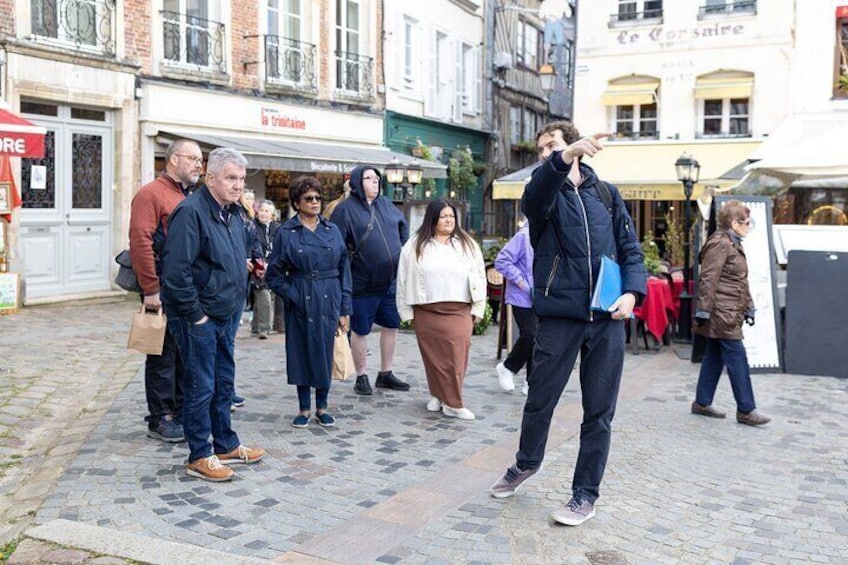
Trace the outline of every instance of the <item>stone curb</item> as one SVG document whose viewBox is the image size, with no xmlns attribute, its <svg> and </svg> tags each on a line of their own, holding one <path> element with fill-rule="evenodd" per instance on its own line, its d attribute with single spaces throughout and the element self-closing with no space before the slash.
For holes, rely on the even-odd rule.
<svg viewBox="0 0 848 565">
<path fill-rule="evenodd" d="M 242 556 L 169 541 L 158 540 L 147 537 L 106 528 L 84 524 L 62 519 L 57 519 L 27 530 L 24 535 L 31 538 L 101 554 L 139 561 L 153 565 L 171 565 L 175 563 L 182 565 L 209 565 L 209 563 L 224 563 L 236 565 L 267 564 L 266 560 Z"/>
</svg>

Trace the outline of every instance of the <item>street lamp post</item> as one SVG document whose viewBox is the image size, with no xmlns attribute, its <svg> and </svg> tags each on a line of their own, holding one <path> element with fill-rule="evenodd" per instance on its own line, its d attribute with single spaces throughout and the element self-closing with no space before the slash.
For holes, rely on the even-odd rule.
<svg viewBox="0 0 848 565">
<path fill-rule="evenodd" d="M 694 184 L 698 182 L 700 169 L 699 162 L 685 152 L 675 163 L 677 178 L 683 184 L 685 200 L 684 215 L 684 227 L 685 231 L 684 246 L 683 287 L 680 297 L 680 307 L 678 321 L 678 333 L 677 337 L 679 341 L 691 342 L 692 295 L 690 291 L 691 270 L 690 259 L 691 235 L 691 200 Z"/>
<path fill-rule="evenodd" d="M 393 200 L 397 202 L 411 198 L 415 190 L 415 186 L 421 183 L 423 173 L 423 169 L 414 160 L 412 164 L 403 167 L 395 157 L 392 163 L 385 167 L 385 172 L 386 180 L 393 185 Z M 405 176 L 407 182 L 403 181 Z"/>
</svg>

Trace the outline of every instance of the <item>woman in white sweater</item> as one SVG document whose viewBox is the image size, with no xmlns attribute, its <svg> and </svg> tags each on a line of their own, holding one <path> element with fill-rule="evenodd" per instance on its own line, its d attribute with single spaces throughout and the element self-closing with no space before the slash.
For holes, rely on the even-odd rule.
<svg viewBox="0 0 848 565">
<path fill-rule="evenodd" d="M 456 209 L 447 199 L 437 199 L 428 204 L 422 224 L 414 236 L 405 244 L 401 253 L 397 281 L 397 306 L 402 320 L 412 320 L 424 364 L 431 397 L 426 409 L 433 412 L 442 411 L 446 416 L 472 420 L 476 417 L 462 402 L 462 387 L 467 369 L 473 325 L 484 313 L 486 294 L 485 268 L 481 250 L 473 238 L 458 225 Z"/>
</svg>

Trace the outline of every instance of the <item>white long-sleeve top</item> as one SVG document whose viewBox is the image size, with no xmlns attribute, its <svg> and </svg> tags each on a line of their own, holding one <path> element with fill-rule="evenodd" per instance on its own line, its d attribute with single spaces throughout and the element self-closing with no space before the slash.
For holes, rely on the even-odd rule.
<svg viewBox="0 0 848 565">
<path fill-rule="evenodd" d="M 485 267 L 481 251 L 476 242 L 466 252 L 458 239 L 452 237 L 447 244 L 441 244 L 432 239 L 424 245 L 420 261 L 415 255 L 416 238 L 412 237 L 402 248 L 398 270 L 396 300 L 400 318 L 404 321 L 414 319 L 413 305 L 428 304 L 443 302 L 462 302 L 471 303 L 471 315 L 481 318 L 485 311 L 486 290 Z"/>
</svg>

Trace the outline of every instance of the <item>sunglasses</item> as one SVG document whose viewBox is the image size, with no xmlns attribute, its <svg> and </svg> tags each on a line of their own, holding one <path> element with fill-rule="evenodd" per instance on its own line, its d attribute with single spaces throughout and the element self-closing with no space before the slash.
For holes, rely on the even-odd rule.
<svg viewBox="0 0 848 565">
<path fill-rule="evenodd" d="M 323 198 L 319 195 L 307 195 L 302 197 L 302 201 L 303 200 L 307 202 L 321 202 Z"/>
</svg>

